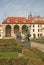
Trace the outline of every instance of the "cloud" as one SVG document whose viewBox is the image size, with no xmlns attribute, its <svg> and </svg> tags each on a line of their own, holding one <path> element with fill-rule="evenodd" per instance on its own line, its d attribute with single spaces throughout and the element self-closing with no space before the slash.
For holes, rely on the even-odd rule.
<svg viewBox="0 0 44 65">
<path fill-rule="evenodd" d="M 1 0 L 0 3 L 0 24 L 3 20 L 4 19 L 9 16 L 23 16 L 27 17 L 27 16 L 30 12 L 31 11 L 33 15 L 39 15 L 37 14 L 44 15 L 44 0 Z"/>
</svg>

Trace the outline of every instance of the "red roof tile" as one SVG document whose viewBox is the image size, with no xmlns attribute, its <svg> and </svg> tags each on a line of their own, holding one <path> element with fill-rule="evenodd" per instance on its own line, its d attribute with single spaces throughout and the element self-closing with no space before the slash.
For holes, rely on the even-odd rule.
<svg viewBox="0 0 44 65">
<path fill-rule="evenodd" d="M 32 24 L 32 23 L 35 24 L 44 24 L 44 20 L 36 20 L 32 18 L 28 19 L 27 19 L 24 17 L 8 17 L 1 23 L 4 24 L 17 24 L 15 23 L 21 24 L 26 23 L 29 24 L 27 23 Z M 39 17 L 38 15 L 37 19 Z M 26 21 L 27 22 L 25 22 L 25 21 Z"/>
<path fill-rule="evenodd" d="M 35 21 L 36 24 L 44 24 L 44 21 L 43 21 L 37 20 L 39 21 Z"/>
<path fill-rule="evenodd" d="M 27 21 L 28 20 L 24 17 L 7 17 L 2 23 L 2 24 L 11 23 L 23 23 L 23 21 Z M 10 21 L 10 22 L 9 23 L 9 21 Z M 19 22 L 16 22 L 17 21 Z"/>
</svg>

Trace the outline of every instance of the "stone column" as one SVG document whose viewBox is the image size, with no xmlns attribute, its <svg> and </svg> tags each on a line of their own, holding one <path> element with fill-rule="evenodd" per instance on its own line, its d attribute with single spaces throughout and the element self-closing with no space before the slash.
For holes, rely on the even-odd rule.
<svg viewBox="0 0 44 65">
<path fill-rule="evenodd" d="M 22 32 L 22 25 L 21 23 L 20 28 L 21 35 L 23 35 Z"/>
<path fill-rule="evenodd" d="M 13 31 L 14 33 L 13 28 L 13 24 L 11 27 L 11 37 L 15 36 L 14 35 L 14 34 Z"/>
<path fill-rule="evenodd" d="M 10 26 L 12 27 L 11 32 L 11 37 L 15 38 L 14 27 L 14 25 Z"/>
<path fill-rule="evenodd" d="M 20 30 L 22 38 L 22 41 L 25 37 L 25 36 L 22 32 L 22 28 L 23 24 L 20 25 Z"/>
<path fill-rule="evenodd" d="M 5 26 L 3 23 L 3 29 L 2 27 L 3 33 L 3 38 L 4 38 L 6 34 L 5 31 L 6 33 Z"/>
<path fill-rule="evenodd" d="M 22 26 L 20 24 L 19 28 L 20 26 L 20 31 L 22 34 Z"/>
</svg>

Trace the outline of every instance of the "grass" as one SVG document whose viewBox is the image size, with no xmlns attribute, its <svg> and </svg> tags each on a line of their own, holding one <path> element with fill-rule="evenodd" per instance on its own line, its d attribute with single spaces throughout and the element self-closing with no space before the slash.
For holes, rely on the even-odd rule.
<svg viewBox="0 0 44 65">
<path fill-rule="evenodd" d="M 18 52 L 0 52 L 0 57 L 14 57 L 18 56 Z"/>
<path fill-rule="evenodd" d="M 44 65 L 44 53 L 39 50 L 35 48 L 32 48 L 31 47 L 27 49 L 27 48 L 23 48 L 23 47 L 21 47 L 21 45 L 20 45 L 21 43 L 17 42 L 15 39 L 2 39 L 0 40 L 0 65 L 14 65 L 15 64 L 15 65 Z M 23 57 L 20 57 L 20 58 L 18 57 L 18 52 L 17 51 L 21 51 L 22 50 Z M 2 43 L 2 42 L 4 42 Z M 18 50 L 16 51 L 16 50 Z M 4 51 L 2 52 L 2 51 Z M 7 52 L 7 51 L 9 51 Z M 13 51 L 15 51 L 13 52 Z M 21 49 L 22 48 L 22 49 Z M 6 52 L 5 51 L 6 51 Z"/>
<path fill-rule="evenodd" d="M 15 65 L 13 64 L 18 65 L 44 65 L 44 53 L 35 48 L 30 48 L 26 49 L 28 48 L 24 48 L 22 49 L 23 53 L 22 51 L 23 57 L 18 57 L 18 52 L 0 52 L 0 65 Z"/>
</svg>

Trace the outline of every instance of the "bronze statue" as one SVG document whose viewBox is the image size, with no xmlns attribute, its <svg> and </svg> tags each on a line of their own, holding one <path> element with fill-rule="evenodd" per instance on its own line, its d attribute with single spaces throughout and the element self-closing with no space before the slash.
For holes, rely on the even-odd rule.
<svg viewBox="0 0 44 65">
<path fill-rule="evenodd" d="M 31 26 L 25 28 L 25 30 L 26 32 L 24 42 L 24 47 L 26 47 L 26 48 L 30 46 L 31 43 L 29 37 L 31 36 L 28 28 Z M 16 39 L 20 42 L 22 42 L 22 39 L 21 32 L 18 32 L 16 36 Z"/>
</svg>

